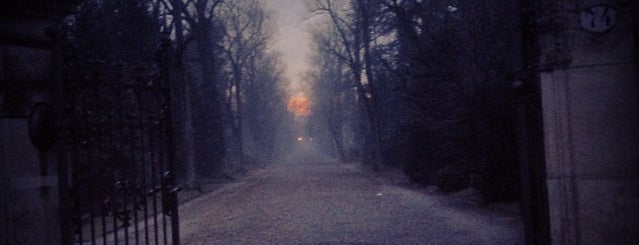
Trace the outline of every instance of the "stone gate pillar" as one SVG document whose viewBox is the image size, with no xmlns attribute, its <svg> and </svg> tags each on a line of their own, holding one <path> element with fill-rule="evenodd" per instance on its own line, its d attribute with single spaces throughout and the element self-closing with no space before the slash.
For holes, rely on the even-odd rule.
<svg viewBox="0 0 639 245">
<path fill-rule="evenodd" d="M 29 119 L 35 111 L 58 111 L 58 90 L 61 78 L 57 75 L 55 48 L 56 26 L 69 9 L 72 1 L 54 0 L 2 0 L 0 4 L 0 244 L 53 244 L 70 243 L 63 234 L 66 227 L 61 224 L 59 181 L 55 149 L 51 148 L 46 155 L 40 155 L 37 148 L 43 144 L 34 143 L 34 138 L 42 138 L 29 133 Z M 45 126 L 44 131 L 51 131 Z"/>
<path fill-rule="evenodd" d="M 639 117 L 638 42 L 637 1 L 627 0 L 572 0 L 566 1 L 536 0 L 533 9 L 535 16 L 535 45 L 534 70 L 541 89 L 545 145 L 546 179 L 548 197 L 551 239 L 553 244 L 635 244 L 639 239 L 639 150 Z"/>
</svg>

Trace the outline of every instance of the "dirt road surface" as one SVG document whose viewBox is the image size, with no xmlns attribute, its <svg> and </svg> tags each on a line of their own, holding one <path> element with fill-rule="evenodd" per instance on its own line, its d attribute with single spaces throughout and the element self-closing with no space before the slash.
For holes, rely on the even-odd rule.
<svg viewBox="0 0 639 245">
<path fill-rule="evenodd" d="M 197 244 L 523 244 L 523 230 L 520 218 L 514 213 L 472 205 L 464 205 L 451 201 L 451 197 L 428 193 L 422 190 L 399 185 L 350 164 L 322 161 L 305 161 L 270 166 L 255 171 L 236 183 L 231 183 L 206 195 L 184 204 L 180 207 L 181 232 L 182 244 L 188 245 Z"/>
</svg>

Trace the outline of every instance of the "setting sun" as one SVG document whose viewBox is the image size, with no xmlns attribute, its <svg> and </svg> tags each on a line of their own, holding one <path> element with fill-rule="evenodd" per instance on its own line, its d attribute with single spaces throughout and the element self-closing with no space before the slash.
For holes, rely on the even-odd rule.
<svg viewBox="0 0 639 245">
<path fill-rule="evenodd" d="M 290 98 L 288 103 L 287 108 L 290 112 L 292 112 L 297 116 L 308 116 L 310 113 L 310 102 L 308 98 L 304 96 L 294 96 Z"/>
</svg>

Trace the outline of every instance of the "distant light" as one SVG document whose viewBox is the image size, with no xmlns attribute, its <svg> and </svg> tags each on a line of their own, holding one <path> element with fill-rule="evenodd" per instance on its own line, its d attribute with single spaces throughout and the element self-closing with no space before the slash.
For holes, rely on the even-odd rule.
<svg viewBox="0 0 639 245">
<path fill-rule="evenodd" d="M 294 96 L 290 98 L 288 103 L 287 106 L 288 111 L 292 112 L 293 113 L 297 116 L 308 116 L 310 113 L 310 102 L 309 98 L 303 95 L 297 95 L 299 96 Z"/>
<path fill-rule="evenodd" d="M 298 143 L 299 142 L 303 141 L 303 139 L 304 138 L 300 137 L 298 138 L 297 139 Z"/>
<path fill-rule="evenodd" d="M 459 9 L 457 7 L 450 5 L 447 7 L 447 11 L 450 12 L 455 12 Z"/>
</svg>

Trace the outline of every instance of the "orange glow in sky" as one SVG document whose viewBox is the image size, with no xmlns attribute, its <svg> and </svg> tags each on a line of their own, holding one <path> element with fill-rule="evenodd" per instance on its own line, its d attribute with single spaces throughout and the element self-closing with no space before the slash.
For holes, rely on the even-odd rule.
<svg viewBox="0 0 639 245">
<path fill-rule="evenodd" d="M 308 116 L 310 113 L 310 102 L 308 98 L 304 96 L 294 96 L 289 99 L 289 101 L 287 107 L 288 110 L 293 113 L 297 116 Z"/>
</svg>

